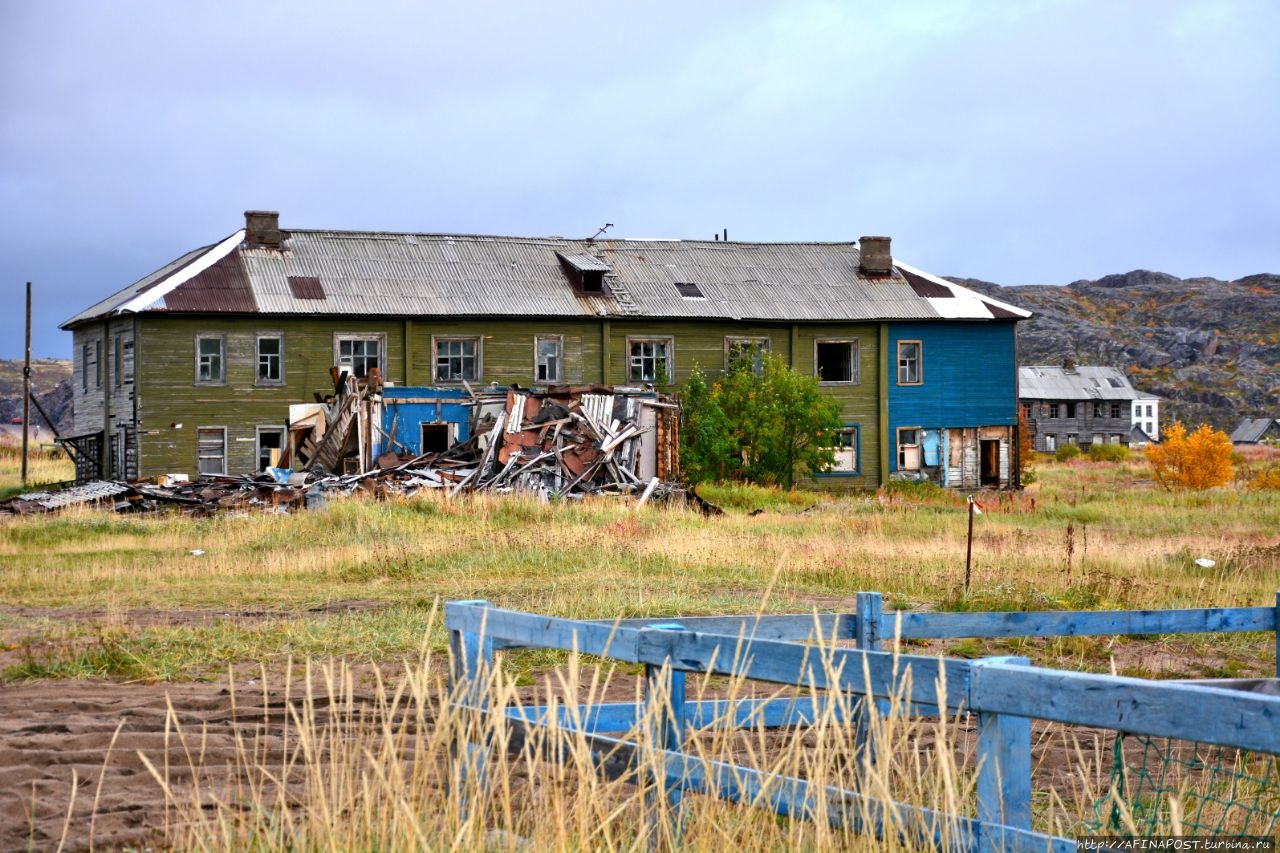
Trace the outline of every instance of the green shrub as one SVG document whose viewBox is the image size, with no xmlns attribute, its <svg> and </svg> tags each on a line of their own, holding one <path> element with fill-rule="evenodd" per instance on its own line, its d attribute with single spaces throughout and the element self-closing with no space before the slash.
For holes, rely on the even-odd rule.
<svg viewBox="0 0 1280 853">
<path fill-rule="evenodd" d="M 1127 446 L 1119 444 L 1109 444 L 1096 442 L 1089 447 L 1088 456 L 1091 461 L 1102 462 L 1124 462 L 1129 459 L 1130 453 Z"/>
<path fill-rule="evenodd" d="M 1059 462 L 1065 462 L 1077 458 L 1082 454 L 1079 446 L 1073 443 L 1069 443 L 1061 446 L 1055 451 L 1054 456 L 1055 460 Z"/>
</svg>

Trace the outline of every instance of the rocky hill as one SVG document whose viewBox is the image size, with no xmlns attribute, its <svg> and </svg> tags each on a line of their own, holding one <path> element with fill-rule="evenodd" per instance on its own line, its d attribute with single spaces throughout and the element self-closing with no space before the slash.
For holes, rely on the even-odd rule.
<svg viewBox="0 0 1280 853">
<path fill-rule="evenodd" d="M 68 360 L 50 359 L 33 359 L 32 364 L 32 384 L 36 399 L 53 420 L 59 432 L 65 434 L 71 429 L 71 410 L 73 390 L 71 384 L 72 362 Z M 21 360 L 0 360 L 0 422 L 7 423 L 22 416 L 23 364 Z M 32 405 L 32 424 L 44 424 L 43 420 Z"/>
<path fill-rule="evenodd" d="M 1135 387 L 1165 398 L 1161 422 L 1179 419 L 1190 426 L 1206 422 L 1229 432 L 1241 417 L 1280 416 L 1280 275 L 1260 274 L 1229 282 L 1208 278 L 1180 279 L 1166 274 L 1141 270 L 1094 280 L 1081 280 L 1066 286 L 1003 286 L 972 279 L 950 279 L 957 283 L 1034 312 L 1034 318 L 1019 324 L 1018 364 L 1059 364 L 1068 356 L 1078 363 L 1119 367 L 1128 372 Z"/>
</svg>

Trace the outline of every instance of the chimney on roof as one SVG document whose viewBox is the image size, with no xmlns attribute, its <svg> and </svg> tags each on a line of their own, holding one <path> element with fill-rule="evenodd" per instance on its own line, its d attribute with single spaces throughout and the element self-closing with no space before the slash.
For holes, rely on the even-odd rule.
<svg viewBox="0 0 1280 853">
<path fill-rule="evenodd" d="M 279 227 L 279 213 L 275 211 L 263 211 L 251 210 L 245 212 L 245 241 L 249 246 L 276 249 L 281 247 L 282 236 Z"/>
<path fill-rule="evenodd" d="M 886 236 L 863 236 L 859 241 L 860 252 L 861 256 L 860 270 L 863 274 L 871 276 L 886 276 L 892 274 L 891 238 Z"/>
<path fill-rule="evenodd" d="M 1064 373 L 1072 374 L 1077 373 L 1077 364 L 1074 358 L 1070 356 L 1066 356 L 1063 361 L 1062 368 Z"/>
</svg>

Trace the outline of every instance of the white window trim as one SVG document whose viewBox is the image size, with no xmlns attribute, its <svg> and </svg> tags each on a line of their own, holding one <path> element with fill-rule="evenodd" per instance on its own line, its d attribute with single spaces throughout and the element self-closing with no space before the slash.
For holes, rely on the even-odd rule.
<svg viewBox="0 0 1280 853">
<path fill-rule="evenodd" d="M 634 345 L 648 343 L 662 343 L 665 347 L 665 354 L 664 359 L 667 385 L 675 383 L 675 366 L 674 337 L 661 335 L 649 336 L 626 336 L 626 382 L 643 382 L 658 383 L 655 359 L 655 376 L 651 378 L 633 378 L 631 370 L 632 364 L 632 350 Z"/>
<path fill-rule="evenodd" d="M 543 382 L 549 384 L 561 384 L 565 383 L 564 344 L 564 339 L 562 335 L 534 335 L 534 356 L 533 377 L 535 383 Z M 557 343 L 559 349 L 557 361 L 558 375 L 553 378 L 542 379 L 538 378 L 540 362 L 540 346 L 543 341 L 553 341 Z"/>
<path fill-rule="evenodd" d="M 383 379 L 387 380 L 387 366 L 389 362 L 387 348 L 387 337 L 384 333 L 348 332 L 334 332 L 333 337 L 333 365 L 342 369 L 340 350 L 341 341 L 357 341 L 374 342 L 378 343 L 379 353 L 378 366 L 382 373 Z"/>
<path fill-rule="evenodd" d="M 214 333 L 200 332 L 195 334 L 194 342 L 195 352 L 194 377 L 194 384 L 202 386 L 226 386 L 228 371 L 226 333 Z M 200 371 L 202 355 L 200 343 L 204 340 L 218 340 L 219 346 L 220 376 L 215 379 L 200 379 Z"/>
<path fill-rule="evenodd" d="M 461 385 L 465 382 L 481 382 L 484 376 L 483 359 L 483 337 L 479 335 L 431 335 L 431 375 L 433 384 L 454 385 Z M 475 345 L 475 370 L 474 377 L 470 378 L 452 379 L 446 380 L 438 378 L 438 344 L 453 341 L 473 341 Z"/>
<path fill-rule="evenodd" d="M 281 439 L 280 448 L 281 453 L 288 451 L 289 435 L 287 426 L 277 425 L 257 425 L 255 428 L 255 443 L 254 448 L 256 465 L 261 456 L 262 444 L 262 437 L 264 433 L 275 433 L 279 434 Z"/>
<path fill-rule="evenodd" d="M 813 345 L 813 375 L 818 378 L 820 384 L 826 386 L 855 386 L 861 384 L 861 365 L 860 338 L 854 337 L 852 338 L 815 338 Z M 848 344 L 851 348 L 851 365 L 853 376 L 848 380 L 829 380 L 820 376 L 819 368 L 818 347 L 823 344 Z"/>
<path fill-rule="evenodd" d="M 852 451 L 853 455 L 853 468 L 847 468 L 833 467 L 830 471 L 819 472 L 817 476 L 829 476 L 842 477 L 857 476 L 861 474 L 861 429 L 860 424 L 852 423 L 846 423 L 841 426 L 841 433 L 853 433 L 853 444 L 851 448 L 846 449 L 842 446 L 835 447 L 836 454 Z"/>
<path fill-rule="evenodd" d="M 197 426 L 195 434 L 196 438 L 195 454 L 196 460 L 196 469 L 199 474 L 217 475 L 213 472 L 206 472 L 201 469 L 201 459 L 205 457 L 200 456 L 200 433 L 207 431 L 221 431 L 222 439 L 221 470 L 218 474 L 225 476 L 228 472 L 228 432 L 227 427 L 223 426 L 205 425 L 207 426 Z"/>
<path fill-rule="evenodd" d="M 283 331 L 263 331 L 255 334 L 254 357 L 254 385 L 261 387 L 279 387 L 286 385 L 285 358 L 285 335 Z M 263 339 L 278 339 L 280 347 L 278 355 L 279 365 L 279 379 L 263 379 L 259 374 L 259 369 L 261 358 L 260 344 Z"/>
</svg>

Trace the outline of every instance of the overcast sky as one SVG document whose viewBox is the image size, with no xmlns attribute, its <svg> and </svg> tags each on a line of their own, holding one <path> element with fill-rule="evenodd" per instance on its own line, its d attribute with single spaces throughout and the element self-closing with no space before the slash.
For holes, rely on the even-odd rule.
<svg viewBox="0 0 1280 853">
<path fill-rule="evenodd" d="M 1226 278 L 1280 270 L 1280 7 L 1272 0 L 1041 2 L 664 2 L 229 2 L 0 0 L 0 285 L 12 310 L 0 311 L 0 357 L 22 357 L 22 283 L 35 282 L 35 356 L 70 357 L 70 338 L 56 324 L 192 248 L 215 242 L 241 227 L 246 208 L 279 209 L 283 227 L 588 237 L 607 221 L 614 236 L 706 238 L 723 228 L 740 240 L 853 240 L 864 234 L 890 234 L 895 256 L 932 272 L 1016 284 L 1059 284 L 1138 268 Z"/>
</svg>

